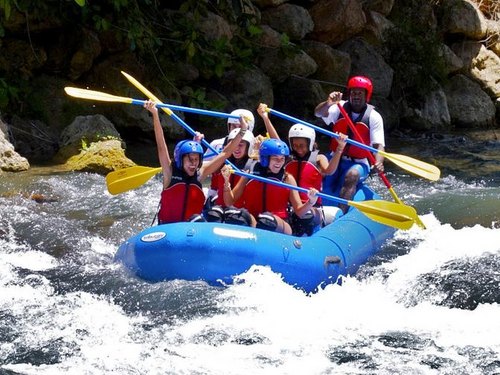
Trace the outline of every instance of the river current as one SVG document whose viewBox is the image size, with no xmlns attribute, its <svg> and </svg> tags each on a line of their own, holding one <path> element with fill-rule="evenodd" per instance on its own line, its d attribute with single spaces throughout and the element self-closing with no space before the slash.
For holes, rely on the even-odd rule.
<svg viewBox="0 0 500 375">
<path fill-rule="evenodd" d="M 241 281 L 225 288 L 213 287 L 201 282 L 174 281 L 151 284 L 134 277 L 112 260 L 117 248 L 126 239 L 152 224 L 162 185 L 155 177 L 139 189 L 115 196 L 108 194 L 103 176 L 60 171 L 53 167 L 35 167 L 24 173 L 0 175 L 0 374 L 424 374 L 500 374 L 500 142 L 457 137 L 400 140 L 388 150 L 438 164 L 443 177 L 435 183 L 411 175 L 387 161 L 387 175 L 400 199 L 418 209 L 427 230 L 414 226 L 410 231 L 400 231 L 354 275 L 344 278 L 342 285 L 330 285 L 310 296 L 282 282 L 279 275 L 264 267 L 255 267 L 236 277 Z M 375 175 L 369 182 L 387 201 L 392 198 L 379 179 Z"/>
</svg>

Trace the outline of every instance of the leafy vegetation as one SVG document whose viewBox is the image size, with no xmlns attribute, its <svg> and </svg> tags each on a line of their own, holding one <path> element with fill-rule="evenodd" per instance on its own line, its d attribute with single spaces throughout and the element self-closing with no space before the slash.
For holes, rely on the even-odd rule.
<svg viewBox="0 0 500 375">
<path fill-rule="evenodd" d="M 99 33 L 112 32 L 119 43 L 123 43 L 141 59 L 146 66 L 156 67 L 161 79 L 171 83 L 170 87 L 175 87 L 175 77 L 170 76 L 161 69 L 160 61 L 184 62 L 195 66 L 204 80 L 221 77 L 228 68 L 235 69 L 253 64 L 258 47 L 253 40 L 262 32 L 252 15 L 234 9 L 232 0 L 211 1 L 207 0 L 192 0 L 166 3 L 150 0 L 107 0 L 90 2 L 83 0 L 0 0 L 0 37 L 5 35 L 5 24 L 15 11 L 38 20 L 52 19 L 64 22 L 68 30 L 85 28 Z M 213 40 L 208 38 L 200 29 L 200 22 L 206 18 L 209 11 L 222 16 L 238 26 L 231 40 L 225 37 Z M 4 108 L 8 103 L 26 95 L 14 89 L 14 75 L 11 71 L 0 84 L 0 108 Z M 194 88 L 190 91 L 194 96 L 188 99 L 194 102 L 207 101 L 203 88 Z"/>
</svg>

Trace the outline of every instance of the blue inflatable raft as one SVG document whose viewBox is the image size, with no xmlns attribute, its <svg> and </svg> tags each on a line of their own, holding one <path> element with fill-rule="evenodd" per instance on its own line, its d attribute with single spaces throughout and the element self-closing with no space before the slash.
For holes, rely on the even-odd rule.
<svg viewBox="0 0 500 375">
<path fill-rule="evenodd" d="M 121 262 L 137 276 L 151 282 L 179 279 L 186 280 L 203 280 L 211 285 L 231 284 L 234 276 L 244 273 L 253 265 L 267 265 L 275 272 L 281 274 L 284 281 L 306 292 L 314 292 L 320 286 L 336 282 L 340 275 L 352 274 L 375 253 L 387 239 L 393 236 L 395 229 L 371 220 L 356 208 L 351 208 L 348 213 L 308 237 L 296 237 L 254 228 L 218 223 L 192 223 L 184 222 L 160 225 L 149 228 L 130 238 L 119 247 L 115 259 Z M 367 186 L 362 186 L 353 199 L 359 201 L 381 198 Z"/>
</svg>

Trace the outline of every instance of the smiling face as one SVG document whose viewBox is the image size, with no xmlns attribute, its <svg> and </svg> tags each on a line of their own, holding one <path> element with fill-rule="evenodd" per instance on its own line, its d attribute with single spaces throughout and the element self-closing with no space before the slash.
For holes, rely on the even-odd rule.
<svg viewBox="0 0 500 375">
<path fill-rule="evenodd" d="M 184 155 L 183 156 L 183 168 L 186 173 L 190 176 L 194 176 L 200 164 L 200 154 L 196 153 L 189 153 Z"/>
<path fill-rule="evenodd" d="M 291 143 L 292 150 L 300 157 L 303 157 L 309 150 L 309 139 L 300 137 L 295 137 L 290 139 Z"/>
<path fill-rule="evenodd" d="M 280 172 L 281 168 L 284 166 L 285 160 L 285 156 L 281 155 L 273 155 L 269 157 L 269 164 L 268 168 L 271 172 L 275 174 Z"/>
<path fill-rule="evenodd" d="M 353 111 L 357 113 L 360 113 L 363 109 L 366 103 L 366 90 L 362 88 L 354 88 L 350 89 L 350 98 L 349 100 L 352 106 Z"/>
</svg>

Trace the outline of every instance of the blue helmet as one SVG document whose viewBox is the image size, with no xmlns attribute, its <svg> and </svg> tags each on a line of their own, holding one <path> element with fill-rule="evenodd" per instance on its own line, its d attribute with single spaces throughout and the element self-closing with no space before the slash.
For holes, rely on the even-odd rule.
<svg viewBox="0 0 500 375">
<path fill-rule="evenodd" d="M 203 159 L 203 153 L 204 155 L 203 149 L 199 143 L 194 141 L 188 140 L 184 140 L 177 143 L 174 150 L 174 158 L 175 164 L 178 169 L 182 169 L 182 160 L 184 155 L 191 153 L 196 153 L 200 154 L 200 162 L 198 167 L 201 167 Z"/>
<path fill-rule="evenodd" d="M 280 140 L 276 139 L 266 139 L 261 145 L 259 151 L 260 164 L 264 167 L 269 167 L 269 157 L 271 156 L 278 155 L 289 156 L 290 152 L 289 153 L 289 148 L 286 143 Z"/>
</svg>

